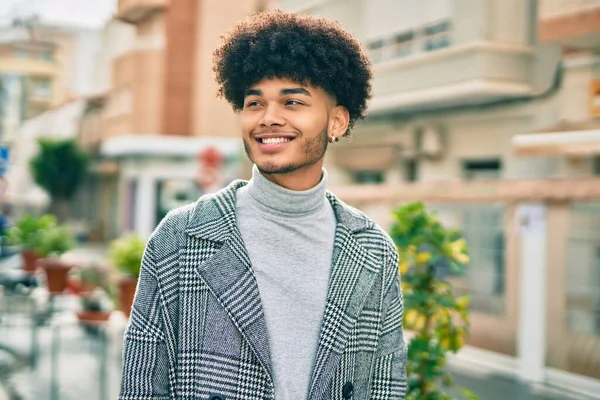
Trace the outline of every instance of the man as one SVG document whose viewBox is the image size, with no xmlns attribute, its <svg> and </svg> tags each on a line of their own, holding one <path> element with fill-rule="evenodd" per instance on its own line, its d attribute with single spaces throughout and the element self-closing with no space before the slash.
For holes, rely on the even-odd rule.
<svg viewBox="0 0 600 400">
<path fill-rule="evenodd" d="M 171 212 L 161 223 L 148 242 L 130 322 L 125 337 L 124 364 L 121 399 L 374 399 L 403 399 L 406 388 L 406 349 L 401 328 L 403 311 L 395 246 L 388 236 L 368 218 L 325 191 L 327 175 L 322 162 L 329 143 L 336 143 L 364 115 L 371 90 L 371 65 L 356 39 L 331 20 L 274 11 L 257 15 L 244 20 L 224 36 L 213 57 L 219 91 L 241 115 L 242 135 L 246 151 L 254 166 L 251 181 L 236 181 L 220 192 L 200 198 L 195 204 Z"/>
</svg>

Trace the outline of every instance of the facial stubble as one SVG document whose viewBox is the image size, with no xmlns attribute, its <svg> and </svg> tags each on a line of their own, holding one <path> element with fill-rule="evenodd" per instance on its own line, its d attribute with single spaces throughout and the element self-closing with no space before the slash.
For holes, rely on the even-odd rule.
<svg viewBox="0 0 600 400">
<path fill-rule="evenodd" d="M 321 133 L 313 138 L 304 142 L 301 147 L 305 160 L 297 163 L 291 162 L 287 164 L 279 165 L 272 162 L 267 162 L 262 165 L 257 164 L 253 156 L 248 140 L 255 140 L 253 139 L 244 139 L 244 148 L 247 155 L 252 162 L 257 165 L 258 170 L 263 174 L 269 175 L 272 174 L 288 174 L 305 167 L 313 165 L 323 159 L 328 146 L 328 133 L 327 126 L 325 126 Z"/>
</svg>

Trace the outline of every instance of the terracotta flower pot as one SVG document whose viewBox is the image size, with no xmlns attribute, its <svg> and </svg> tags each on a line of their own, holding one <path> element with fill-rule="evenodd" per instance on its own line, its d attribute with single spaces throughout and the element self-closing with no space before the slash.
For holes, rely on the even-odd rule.
<svg viewBox="0 0 600 400">
<path fill-rule="evenodd" d="M 31 274 L 35 273 L 37 268 L 36 264 L 40 257 L 38 253 L 33 250 L 23 250 L 21 254 L 22 260 L 23 271 L 27 272 L 27 273 Z"/>
<path fill-rule="evenodd" d="M 131 309 L 133 302 L 137 285 L 137 278 L 123 278 L 118 282 L 119 298 L 119 308 L 128 318 L 130 315 Z"/>
<path fill-rule="evenodd" d="M 108 321 L 111 315 L 111 311 L 87 311 L 83 310 L 77 312 L 77 316 L 78 320 L 82 323 L 89 324 L 99 324 Z"/>
<path fill-rule="evenodd" d="M 44 258 L 37 261 L 37 264 L 39 268 L 43 269 L 46 275 L 46 283 L 48 291 L 52 294 L 60 294 L 64 292 L 68 285 L 68 277 L 69 271 L 73 268 L 72 264 L 64 262 L 59 259 L 49 258 Z"/>
</svg>

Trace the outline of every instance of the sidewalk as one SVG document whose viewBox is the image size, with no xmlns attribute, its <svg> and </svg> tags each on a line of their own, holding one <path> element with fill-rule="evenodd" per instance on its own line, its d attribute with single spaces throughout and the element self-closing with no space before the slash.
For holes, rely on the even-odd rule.
<svg viewBox="0 0 600 400">
<path fill-rule="evenodd" d="M 107 341 L 103 342 L 102 337 L 85 331 L 66 315 L 53 327 L 41 327 L 38 333 L 39 355 L 36 367 L 23 369 L 14 375 L 11 382 L 18 390 L 23 400 L 82 400 L 103 400 L 114 399 L 118 396 L 121 368 L 121 347 L 123 320 L 118 320 L 118 316 L 112 323 L 112 328 L 108 330 Z M 466 387 L 478 395 L 483 400 L 584 400 L 581 396 L 571 395 L 544 387 L 534 388 L 520 383 L 505 376 L 478 371 L 469 366 L 454 366 L 455 385 Z M 27 352 L 29 348 L 29 331 L 26 326 L 10 329 L 2 328 L 0 335 L 2 341 L 6 340 L 19 351 Z M 452 390 L 454 394 L 458 395 L 458 390 Z M 58 332 L 55 326 L 60 326 Z"/>
<path fill-rule="evenodd" d="M 483 400 L 589 400 L 593 400 L 591 398 L 545 386 L 533 386 L 522 383 L 509 376 L 482 371 L 474 371 L 474 368 L 470 366 L 453 366 L 451 369 L 454 375 L 456 387 L 464 386 L 479 396 Z M 455 389 L 451 393 L 459 394 Z"/>
<path fill-rule="evenodd" d="M 57 313 L 49 324 L 34 329 L 26 305 L 16 308 L 0 322 L 0 400 L 13 400 L 4 387 L 14 387 L 20 396 L 15 398 L 21 400 L 105 400 L 117 398 L 120 384 L 122 335 L 126 322 L 122 314 L 115 313 L 109 324 L 102 332 L 86 329 L 76 322 L 74 312 L 77 307 L 77 297 L 67 295 L 58 297 L 56 304 Z M 519 382 L 505 375 L 496 374 L 467 363 L 453 363 L 451 369 L 454 374 L 456 385 L 465 387 L 477 394 L 483 400 L 582 400 L 586 398 L 547 387 L 532 387 Z M 33 343 L 39 349 L 35 366 L 25 366 L 12 373 L 8 381 L 2 378 L 3 365 L 11 364 L 11 354 L 30 355 Z M 75 254 L 87 260 L 100 259 L 106 255 L 106 246 L 86 246 Z M 2 351 L 2 347 L 11 349 L 11 352 Z M 451 391 L 459 398 L 457 389 Z"/>
<path fill-rule="evenodd" d="M 120 313 L 116 313 L 107 326 L 102 329 L 87 329 L 79 324 L 71 310 L 77 299 L 66 296 L 57 302 L 57 307 L 66 311 L 58 312 L 47 325 L 36 328 L 32 326 L 25 315 L 11 316 L 7 324 L 0 325 L 0 346 L 8 346 L 16 352 L 28 355 L 32 355 L 32 343 L 36 342 L 37 354 L 35 363 L 17 371 L 10 377 L 9 382 L 16 390 L 21 400 L 105 400 L 117 398 L 121 372 L 121 345 L 125 321 Z M 36 341 L 31 340 L 35 335 Z"/>
</svg>

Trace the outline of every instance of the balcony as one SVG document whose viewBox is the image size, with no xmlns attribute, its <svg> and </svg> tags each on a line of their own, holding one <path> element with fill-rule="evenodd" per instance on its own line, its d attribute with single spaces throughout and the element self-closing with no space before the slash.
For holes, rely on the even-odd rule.
<svg viewBox="0 0 600 400">
<path fill-rule="evenodd" d="M 18 71 L 20 74 L 34 76 L 51 78 L 59 74 L 60 70 L 60 65 L 56 61 L 50 60 L 27 59 L 11 58 L 0 59 L 0 72 L 14 72 Z"/>
<path fill-rule="evenodd" d="M 168 0 L 119 0 L 116 18 L 122 21 L 135 24 L 143 20 L 156 11 L 162 10 L 168 6 Z"/>
<path fill-rule="evenodd" d="M 433 52 L 423 53 L 414 56 L 389 60 L 375 65 L 374 97 L 369 108 L 369 114 L 379 114 L 394 111 L 402 112 L 423 109 L 430 109 L 469 104 L 516 97 L 533 94 L 536 90 L 533 82 L 535 53 L 530 47 L 486 42 L 475 42 L 469 44 L 453 46 Z M 551 69 L 557 60 L 549 60 L 547 64 Z"/>
<path fill-rule="evenodd" d="M 135 79 L 136 57 L 136 52 L 131 51 L 123 54 L 114 60 L 113 65 L 113 79 L 112 86 L 115 88 L 119 88 L 125 86 L 129 86 L 133 83 Z"/>
<path fill-rule="evenodd" d="M 597 0 L 539 0 L 538 37 L 541 43 L 557 43 L 572 47 L 588 49 L 600 46 L 600 2 Z"/>
</svg>

